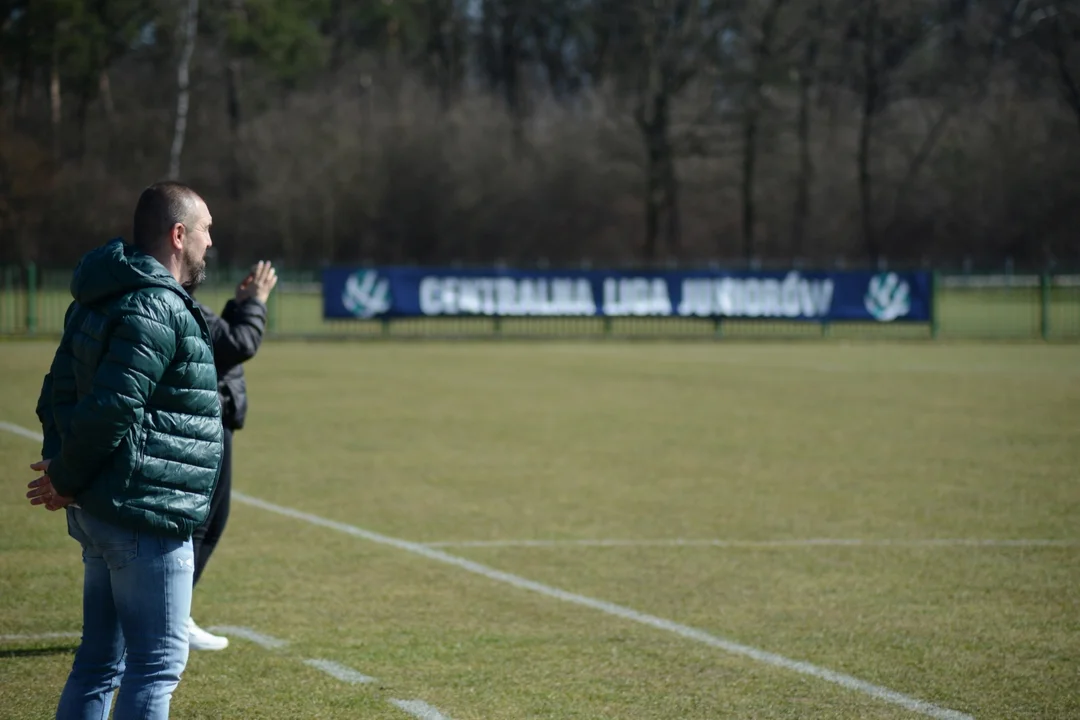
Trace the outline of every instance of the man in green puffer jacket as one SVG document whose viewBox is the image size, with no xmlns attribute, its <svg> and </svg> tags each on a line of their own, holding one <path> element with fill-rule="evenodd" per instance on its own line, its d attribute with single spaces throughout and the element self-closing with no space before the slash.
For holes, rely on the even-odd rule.
<svg viewBox="0 0 1080 720">
<path fill-rule="evenodd" d="M 168 718 L 170 701 L 188 659 L 188 623 L 194 568 L 191 532 L 205 520 L 221 463 L 223 433 L 215 367 L 208 326 L 183 285 L 203 279 L 212 219 L 204 201 L 193 190 L 178 183 L 160 183 L 144 190 L 135 209 L 132 245 L 117 238 L 85 255 L 70 284 L 74 300 L 67 312 L 64 333 L 44 383 L 37 409 L 44 436 L 41 462 L 31 466 L 46 474 L 31 483 L 30 502 L 52 509 L 66 507 L 69 534 L 82 544 L 84 565 L 83 635 L 56 713 L 58 718 L 107 717 L 115 691 L 120 688 L 114 718 Z"/>
</svg>

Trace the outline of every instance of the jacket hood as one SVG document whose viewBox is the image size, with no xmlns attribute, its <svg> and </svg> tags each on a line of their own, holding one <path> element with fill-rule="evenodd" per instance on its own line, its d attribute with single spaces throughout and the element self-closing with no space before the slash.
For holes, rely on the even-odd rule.
<svg viewBox="0 0 1080 720">
<path fill-rule="evenodd" d="M 74 272 L 70 287 L 73 298 L 82 305 L 91 304 L 144 288 L 153 287 L 166 287 L 188 299 L 188 294 L 158 260 L 128 244 L 121 238 L 114 238 L 104 245 L 91 251 L 83 256 Z"/>
</svg>

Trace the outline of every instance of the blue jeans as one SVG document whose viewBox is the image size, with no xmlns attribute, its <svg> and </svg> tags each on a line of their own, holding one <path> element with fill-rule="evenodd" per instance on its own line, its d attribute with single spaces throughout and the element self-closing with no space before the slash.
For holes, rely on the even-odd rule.
<svg viewBox="0 0 1080 720">
<path fill-rule="evenodd" d="M 82 638 L 56 712 L 58 720 L 107 720 L 115 691 L 120 689 L 113 720 L 147 719 L 154 720 L 168 718 L 171 698 L 187 662 L 189 652 L 187 623 L 191 604 L 194 569 L 194 557 L 191 539 L 183 540 L 115 526 L 92 516 L 80 508 L 66 508 L 69 534 L 83 546 L 84 577 Z"/>
</svg>

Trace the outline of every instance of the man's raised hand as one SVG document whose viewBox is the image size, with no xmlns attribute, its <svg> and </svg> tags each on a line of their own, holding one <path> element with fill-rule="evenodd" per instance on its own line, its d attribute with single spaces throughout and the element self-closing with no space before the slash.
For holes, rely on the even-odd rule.
<svg viewBox="0 0 1080 720">
<path fill-rule="evenodd" d="M 236 301 L 241 302 L 250 298 L 255 298 L 265 305 L 271 292 L 277 283 L 276 271 L 269 261 L 259 261 L 253 268 L 251 272 L 239 285 L 236 292 Z"/>
</svg>

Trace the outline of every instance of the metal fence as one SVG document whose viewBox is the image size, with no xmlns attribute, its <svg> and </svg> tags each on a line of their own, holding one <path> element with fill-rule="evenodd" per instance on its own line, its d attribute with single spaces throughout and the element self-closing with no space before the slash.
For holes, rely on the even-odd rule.
<svg viewBox="0 0 1080 720">
<path fill-rule="evenodd" d="M 819 323 L 744 319 L 556 317 L 529 318 L 457 317 L 357 320 L 328 320 L 323 317 L 319 271 L 284 272 L 269 304 L 269 336 L 281 338 L 327 339 L 484 338 L 593 338 L 597 337 L 657 339 L 782 338 L 978 339 L 1080 341 L 1080 274 L 1062 273 L 1028 274 L 936 274 L 933 319 L 928 323 Z M 70 298 L 71 269 L 43 269 L 32 266 L 0 268 L 0 338 L 59 337 Z M 219 272 L 198 290 L 199 301 L 220 309 L 231 295 L 240 273 Z"/>
</svg>

